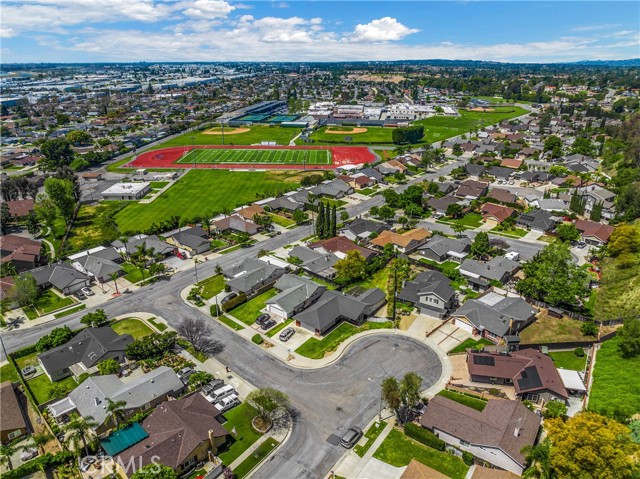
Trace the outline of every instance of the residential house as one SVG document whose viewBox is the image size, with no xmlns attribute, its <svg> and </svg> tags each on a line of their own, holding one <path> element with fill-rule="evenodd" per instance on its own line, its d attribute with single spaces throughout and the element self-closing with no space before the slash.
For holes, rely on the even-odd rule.
<svg viewBox="0 0 640 479">
<path fill-rule="evenodd" d="M 417 253 L 427 259 L 441 263 L 448 260 L 452 260 L 460 262 L 468 255 L 472 241 L 468 238 L 451 238 L 439 235 L 435 235 L 424 244 L 418 248 Z"/>
<path fill-rule="evenodd" d="M 523 228 L 543 233 L 554 230 L 560 219 L 548 212 L 540 209 L 534 209 L 534 210 L 520 214 L 516 219 L 516 225 Z"/>
<path fill-rule="evenodd" d="M 590 245 L 599 246 L 607 243 L 615 228 L 612 226 L 589 220 L 578 220 L 574 223 L 579 232 L 580 231 L 582 239 Z"/>
<path fill-rule="evenodd" d="M 368 177 L 375 181 L 377 183 L 381 182 L 384 178 L 384 175 L 382 174 L 376 169 L 369 167 L 367 167 L 360 170 L 359 169 L 359 173 Z"/>
<path fill-rule="evenodd" d="M 89 287 L 91 283 L 91 278 L 86 274 L 76 269 L 69 263 L 55 263 L 46 266 L 31 270 L 27 273 L 32 275 L 36 281 L 37 286 L 42 290 L 46 289 L 50 287 L 54 287 L 65 295 L 70 295 L 80 290 L 85 287 Z"/>
<path fill-rule="evenodd" d="M 123 261 L 122 257 L 114 247 L 103 247 L 102 246 L 73 255 L 69 256 L 72 265 L 75 269 L 88 276 L 94 279 L 99 283 L 104 283 L 112 280 L 112 275 L 121 276 L 124 271 L 120 265 Z"/>
<path fill-rule="evenodd" d="M 128 239 L 126 243 L 120 240 L 113 241 L 112 245 L 118 252 L 126 256 L 135 253 L 140 247 L 144 246 L 146 249 L 153 250 L 154 255 L 158 255 L 166 258 L 166 257 L 174 255 L 176 247 L 165 242 L 159 239 L 157 235 L 148 235 L 140 234 Z"/>
<path fill-rule="evenodd" d="M 455 291 L 451 288 L 449 279 L 438 271 L 426 271 L 417 275 L 414 280 L 405 282 L 401 290 L 398 295 L 399 299 L 410 303 L 417 308 L 421 313 L 436 317 L 441 319 L 447 316 L 450 311 L 455 305 L 456 298 Z"/>
<path fill-rule="evenodd" d="M 175 401 L 164 401 L 142 422 L 141 427 L 147 435 L 141 441 L 115 455 L 116 464 L 122 465 L 134 464 L 134 467 L 126 471 L 119 465 L 118 470 L 122 477 L 129 477 L 139 469 L 150 464 L 159 463 L 173 469 L 181 476 L 188 472 L 198 464 L 208 461 L 226 441 L 230 433 L 223 427 L 217 419 L 221 414 L 215 406 L 207 401 L 201 394 L 194 394 Z"/>
<path fill-rule="evenodd" d="M 14 267 L 18 273 L 31 269 L 37 266 L 41 259 L 40 253 L 41 249 L 41 243 L 27 238 L 11 234 L 0 236 L 0 253 L 1 257 L 0 262 L 5 263 L 10 262 Z"/>
<path fill-rule="evenodd" d="M 472 300 L 468 300 L 450 316 L 455 317 L 454 324 L 467 332 L 487 338 L 497 343 L 506 342 L 506 336 L 515 335 L 534 320 L 536 312 L 526 301 L 518 297 L 506 297 L 493 293 Z"/>
<path fill-rule="evenodd" d="M 503 203 L 508 203 L 512 204 L 516 203 L 517 199 L 517 195 L 507 190 L 500 188 L 494 188 L 488 193 L 487 197 L 498 202 Z"/>
<path fill-rule="evenodd" d="M 479 178 L 482 177 L 485 172 L 485 167 L 482 165 L 480 165 L 472 163 L 467 163 L 464 168 L 468 175 L 470 176 Z"/>
<path fill-rule="evenodd" d="M 495 466 L 512 472 L 520 476 L 527 464 L 523 448 L 534 445 L 540 428 L 541 418 L 518 401 L 490 399 L 482 412 L 442 396 L 435 396 L 429 403 L 426 411 L 420 419 L 420 424 L 435 434 L 446 443 L 462 451 L 469 452 L 478 458 Z"/>
<path fill-rule="evenodd" d="M 229 230 L 245 233 L 252 235 L 257 234 L 261 227 L 252 221 L 247 220 L 236 214 L 227 216 L 222 219 L 213 222 L 212 224 L 218 231 L 223 232 Z"/>
<path fill-rule="evenodd" d="M 356 325 L 363 324 L 366 318 L 382 307 L 386 302 L 385 294 L 378 287 L 364 291 L 359 296 L 349 296 L 335 290 L 326 290 L 315 303 L 293 317 L 297 326 L 306 328 L 318 335 L 323 335 L 344 320 Z"/>
<path fill-rule="evenodd" d="M 504 158 L 501 162 L 500 166 L 506 168 L 513 169 L 517 169 L 521 167 L 524 162 L 524 159 Z"/>
<path fill-rule="evenodd" d="M 477 291 L 482 291 L 486 289 L 491 281 L 497 281 L 503 284 L 508 282 L 515 273 L 520 269 L 520 265 L 517 261 L 511 260 L 503 256 L 497 256 L 487 262 L 483 262 L 471 259 L 467 259 L 460 265 L 459 272 L 467 278 L 472 288 Z"/>
<path fill-rule="evenodd" d="M 283 274 L 273 286 L 278 292 L 278 294 L 266 301 L 266 311 L 271 314 L 287 319 L 302 311 L 318 300 L 325 291 L 326 287 L 319 284 L 308 278 L 302 276 L 290 274 Z"/>
<path fill-rule="evenodd" d="M 185 386 L 174 371 L 167 366 L 162 366 L 135 378 L 122 379 L 114 375 L 98 375 L 89 377 L 70 393 L 67 397 L 48 406 L 51 415 L 58 421 L 62 421 L 75 411 L 82 417 L 92 417 L 97 424 L 95 430 L 97 434 L 102 434 L 113 428 L 115 424 L 108 410 L 108 400 L 116 402 L 122 401 L 127 402 L 123 409 L 125 419 L 136 413 L 148 410 L 163 402 L 169 397 L 178 397 L 184 390 Z"/>
<path fill-rule="evenodd" d="M 265 210 L 261 205 L 257 204 L 252 204 L 252 205 L 240 208 L 235 211 L 235 215 L 236 214 L 248 221 L 253 221 L 256 215 L 261 215 L 265 214 Z"/>
<path fill-rule="evenodd" d="M 5 381 L 0 386 L 0 444 L 5 445 L 13 441 L 26 435 L 28 431 L 24 414 L 12 383 L 11 381 Z"/>
<path fill-rule="evenodd" d="M 256 202 L 264 206 L 262 207 L 267 207 L 273 211 L 284 210 L 289 212 L 293 212 L 299 210 L 304 210 L 304 203 L 293 200 L 290 196 L 285 195 L 283 196 L 267 200 L 263 202 Z"/>
<path fill-rule="evenodd" d="M 53 383 L 73 375 L 77 377 L 82 373 L 96 371 L 92 368 L 105 359 L 114 359 L 121 363 L 125 361 L 125 352 L 128 345 L 133 342 L 133 337 L 128 334 L 119 335 L 111 327 L 102 327 L 98 328 L 87 328 L 79 332 L 76 336 L 66 343 L 38 355 L 38 361 L 44 372 Z"/>
<path fill-rule="evenodd" d="M 438 185 L 438 191 L 444 195 L 448 195 L 452 193 L 456 190 L 457 186 L 457 185 L 451 182 L 443 182 L 441 183 L 437 183 Z"/>
<path fill-rule="evenodd" d="M 10 215 L 14 218 L 21 219 L 27 217 L 30 213 L 34 211 L 34 200 L 30 198 L 26 199 L 16 200 L 11 200 L 6 202 L 8 209 Z"/>
<path fill-rule="evenodd" d="M 615 193 L 612 192 L 595 184 L 582 187 L 583 188 L 576 188 L 579 194 L 585 197 L 585 215 L 590 215 L 593 208 L 596 204 L 602 203 L 603 207 L 602 212 L 602 217 L 609 220 L 615 216 L 615 206 L 614 202 L 615 198 Z"/>
<path fill-rule="evenodd" d="M 508 180 L 513 173 L 514 173 L 513 169 L 495 166 L 492 166 L 487 169 L 486 173 L 489 175 L 501 180 Z"/>
<path fill-rule="evenodd" d="M 470 201 L 485 196 L 488 192 L 488 183 L 484 182 L 477 181 L 471 180 L 466 180 L 460 184 L 455 194 L 459 198 L 461 198 Z"/>
<path fill-rule="evenodd" d="M 427 241 L 431 235 L 430 232 L 422 228 L 416 228 L 400 234 L 390 231 L 384 231 L 377 237 L 370 241 L 370 244 L 378 247 L 381 249 L 388 244 L 393 244 L 399 252 L 404 253 L 412 252 Z"/>
<path fill-rule="evenodd" d="M 351 240 L 344 236 L 340 236 L 340 235 L 332 238 L 315 242 L 308 245 L 309 248 L 324 254 L 327 253 L 333 253 L 340 259 L 344 259 L 350 251 L 356 251 L 362 255 L 364 259 L 368 261 L 379 254 L 375 251 L 358 245 Z"/>
<path fill-rule="evenodd" d="M 232 291 L 244 293 L 248 296 L 252 296 L 257 292 L 274 283 L 284 274 L 285 270 L 282 268 L 254 258 L 247 258 L 242 261 L 224 269 L 222 273 L 227 280 L 226 286 Z"/>
<path fill-rule="evenodd" d="M 338 179 L 333 180 L 326 180 L 310 189 L 309 191 L 314 194 L 321 197 L 329 197 L 337 199 L 354 193 L 354 188 L 348 184 Z"/>
<path fill-rule="evenodd" d="M 536 349 L 523 349 L 508 353 L 501 353 L 467 350 L 467 365 L 470 377 L 473 382 L 513 385 L 518 398 L 522 400 L 528 400 L 536 404 L 542 404 L 555 400 L 566 404 L 569 395 L 555 366 L 553 359 Z"/>
<path fill-rule="evenodd" d="M 335 277 L 336 272 L 333 267 L 339 259 L 334 253 L 321 253 L 320 251 L 316 251 L 304 246 L 296 246 L 289 251 L 289 258 L 297 258 L 296 262 L 300 267 L 310 273 L 324 278 L 331 279 Z"/>
<path fill-rule="evenodd" d="M 388 226 L 382 223 L 357 217 L 341 228 L 340 234 L 352 241 L 359 240 L 366 240 L 373 234 L 378 235 L 389 228 Z"/>
<path fill-rule="evenodd" d="M 532 197 L 527 197 L 526 200 L 529 205 L 544 211 L 551 212 L 563 212 L 568 209 L 568 205 L 566 201 L 562 199 L 558 198 L 540 198 L 536 196 L 532 195 Z"/>
<path fill-rule="evenodd" d="M 504 221 L 515 216 L 517 212 L 514 208 L 509 207 L 493 203 L 484 203 L 481 208 L 481 212 L 482 216 L 485 221 L 491 221 L 500 224 Z"/>
<path fill-rule="evenodd" d="M 167 243 L 188 251 L 193 254 L 201 254 L 209 251 L 211 243 L 207 231 L 200 226 L 182 228 L 178 232 L 167 238 Z"/>
<path fill-rule="evenodd" d="M 434 210 L 436 214 L 446 215 L 449 205 L 454 204 L 463 204 L 462 200 L 456 196 L 452 195 L 448 195 L 440 198 L 432 198 L 427 202 L 428 206 Z"/>
</svg>

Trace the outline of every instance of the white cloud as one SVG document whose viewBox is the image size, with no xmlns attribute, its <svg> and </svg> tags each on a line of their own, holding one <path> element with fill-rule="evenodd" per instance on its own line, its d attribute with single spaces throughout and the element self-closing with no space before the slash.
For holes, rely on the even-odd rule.
<svg viewBox="0 0 640 479">
<path fill-rule="evenodd" d="M 284 2 L 271 2 L 271 4 L 272 8 L 276 8 L 285 9 L 290 7 L 290 5 L 288 3 Z"/>
<path fill-rule="evenodd" d="M 184 10 L 184 15 L 197 18 L 206 19 L 225 17 L 236 8 L 223 0 L 196 0 L 193 4 Z"/>
<path fill-rule="evenodd" d="M 572 31 L 590 31 L 605 30 L 609 30 L 617 27 L 621 25 L 617 24 L 596 24 L 598 25 L 593 25 L 581 26 L 572 28 Z"/>
<path fill-rule="evenodd" d="M 418 29 L 409 28 L 399 22 L 394 18 L 388 17 L 384 17 L 379 19 L 374 20 L 367 24 L 358 24 L 352 34 L 347 37 L 348 40 L 354 42 L 364 42 L 375 43 L 401 40 L 409 35 L 419 32 Z"/>
</svg>

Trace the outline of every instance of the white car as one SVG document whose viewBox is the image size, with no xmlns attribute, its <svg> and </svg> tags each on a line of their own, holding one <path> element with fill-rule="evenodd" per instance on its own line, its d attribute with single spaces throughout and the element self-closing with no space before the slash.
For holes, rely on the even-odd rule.
<svg viewBox="0 0 640 479">
<path fill-rule="evenodd" d="M 215 408 L 219 410 L 222 413 L 240 404 L 240 400 L 236 394 L 231 394 L 221 400 L 215 404 Z"/>
<path fill-rule="evenodd" d="M 86 296 L 92 296 L 95 294 L 90 288 L 86 287 L 85 287 L 81 289 L 82 293 Z"/>
</svg>

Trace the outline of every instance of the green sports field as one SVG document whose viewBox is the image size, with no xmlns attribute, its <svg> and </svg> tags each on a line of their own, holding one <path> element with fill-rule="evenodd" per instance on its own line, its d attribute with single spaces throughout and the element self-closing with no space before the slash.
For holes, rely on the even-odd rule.
<svg viewBox="0 0 640 479">
<path fill-rule="evenodd" d="M 247 132 L 231 134 L 234 130 L 240 131 L 233 127 L 229 127 L 225 128 L 224 145 L 246 145 L 259 144 L 265 141 L 276 142 L 276 144 L 286 146 L 302 130 L 295 128 L 284 128 L 274 125 L 252 125 Z M 208 134 L 209 129 L 204 131 L 189 132 L 178 136 L 156 146 L 153 149 L 175 146 L 210 145 L 219 145 L 223 144 L 222 135 L 216 134 Z M 217 131 L 220 129 L 214 126 L 212 130 Z"/>
<path fill-rule="evenodd" d="M 208 164 L 237 164 L 241 163 L 254 164 L 299 164 L 322 165 L 331 164 L 331 152 L 327 150 L 260 149 L 198 149 L 191 151 L 177 162 L 185 164 L 193 163 Z"/>
</svg>

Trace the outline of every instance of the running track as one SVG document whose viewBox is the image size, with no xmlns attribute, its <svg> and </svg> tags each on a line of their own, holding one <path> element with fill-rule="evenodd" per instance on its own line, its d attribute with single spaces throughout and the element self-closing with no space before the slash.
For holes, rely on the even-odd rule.
<svg viewBox="0 0 640 479">
<path fill-rule="evenodd" d="M 372 163 L 377 159 L 368 147 L 340 146 L 243 146 L 209 145 L 200 145 L 194 147 L 200 149 L 266 149 L 271 150 L 275 149 L 298 150 L 312 149 L 321 150 L 330 150 L 332 154 L 333 164 L 329 165 L 307 165 L 305 169 L 332 169 L 340 165 Z M 138 155 L 135 159 L 124 166 L 134 168 L 166 168 L 170 169 L 183 168 L 193 168 L 194 164 L 176 163 L 187 152 L 194 148 L 186 146 L 180 146 L 148 151 Z M 240 169 L 256 168 L 265 169 L 301 169 L 304 165 L 298 164 L 242 163 L 234 164 L 211 164 L 197 163 L 195 168 Z"/>
</svg>

